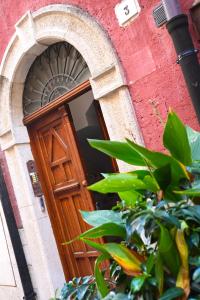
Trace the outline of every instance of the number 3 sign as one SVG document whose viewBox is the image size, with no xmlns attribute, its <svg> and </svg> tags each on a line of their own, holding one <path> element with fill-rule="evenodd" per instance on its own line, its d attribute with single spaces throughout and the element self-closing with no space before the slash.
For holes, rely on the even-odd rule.
<svg viewBox="0 0 200 300">
<path fill-rule="evenodd" d="M 118 20 L 120 26 L 123 26 L 134 17 L 137 16 L 140 11 L 140 8 L 137 0 L 123 0 L 123 1 L 115 6 L 115 13 Z"/>
</svg>

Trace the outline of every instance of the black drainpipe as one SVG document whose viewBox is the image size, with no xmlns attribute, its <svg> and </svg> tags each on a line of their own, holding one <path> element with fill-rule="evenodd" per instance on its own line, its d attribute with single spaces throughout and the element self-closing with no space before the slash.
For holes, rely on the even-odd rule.
<svg viewBox="0 0 200 300">
<path fill-rule="evenodd" d="M 188 27 L 188 17 L 181 13 L 180 7 L 178 1 L 170 0 L 162 1 L 168 21 L 166 26 L 168 31 L 172 38 L 177 55 L 178 55 L 177 62 L 181 67 L 188 90 L 189 93 L 192 100 L 193 105 L 195 109 L 198 120 L 200 123 L 200 68 L 197 55 L 198 50 L 194 46 Z"/>
<path fill-rule="evenodd" d="M 18 229 L 16 223 L 13 211 L 4 179 L 1 165 L 0 167 L 0 195 L 2 206 L 4 213 L 9 233 L 14 252 L 22 285 L 24 293 L 24 295 L 23 299 L 28 300 L 36 300 L 36 294 L 34 291 L 32 283 L 24 252 Z"/>
</svg>

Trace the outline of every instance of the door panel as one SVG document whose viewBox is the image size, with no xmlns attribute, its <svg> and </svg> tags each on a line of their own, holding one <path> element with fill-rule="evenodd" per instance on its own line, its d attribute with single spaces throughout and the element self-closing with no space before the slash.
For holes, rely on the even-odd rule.
<svg viewBox="0 0 200 300">
<path fill-rule="evenodd" d="M 68 246 L 61 244 L 74 238 L 89 228 L 82 220 L 79 210 L 93 210 L 93 205 L 91 195 L 83 185 L 85 177 L 76 144 L 71 123 L 64 106 L 56 109 L 29 126 L 29 131 L 33 153 L 35 159 L 46 200 L 48 210 L 62 263 L 67 280 L 75 276 L 84 276 L 93 273 L 93 268 L 94 260 L 98 253 L 92 249 L 88 247 L 82 242 L 76 241 Z"/>
</svg>

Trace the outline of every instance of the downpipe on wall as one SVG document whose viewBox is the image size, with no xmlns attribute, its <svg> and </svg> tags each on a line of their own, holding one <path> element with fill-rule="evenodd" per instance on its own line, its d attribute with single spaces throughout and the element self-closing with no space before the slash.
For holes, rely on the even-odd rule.
<svg viewBox="0 0 200 300">
<path fill-rule="evenodd" d="M 6 185 L 4 180 L 3 171 L 2 167 L 0 165 L 0 199 L 4 213 L 9 233 L 14 252 L 17 265 L 24 293 L 24 295 L 23 299 L 26 300 L 36 300 L 37 296 L 33 288 L 33 287 L 29 271 L 24 252 L 21 240 L 15 219 L 9 196 Z"/>
<path fill-rule="evenodd" d="M 194 46 L 189 30 L 188 25 L 188 17 L 182 13 L 180 6 L 179 1 L 175 0 L 163 0 L 162 2 L 165 12 L 168 21 L 166 26 L 168 31 L 172 38 L 177 55 L 178 55 L 177 62 L 181 67 L 188 90 L 194 107 L 196 112 L 199 123 L 200 123 L 200 68 L 197 55 L 198 50 Z"/>
</svg>

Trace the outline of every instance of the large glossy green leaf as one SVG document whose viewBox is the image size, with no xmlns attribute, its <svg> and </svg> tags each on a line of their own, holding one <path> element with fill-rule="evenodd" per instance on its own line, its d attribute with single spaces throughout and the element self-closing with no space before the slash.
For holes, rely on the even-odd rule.
<svg viewBox="0 0 200 300">
<path fill-rule="evenodd" d="M 81 234 L 79 237 L 82 238 L 90 239 L 103 237 L 106 236 L 113 236 L 120 237 L 123 239 L 127 238 L 126 237 L 126 231 L 124 226 L 116 224 L 117 223 L 106 223 L 96 227 L 95 227 Z"/>
<path fill-rule="evenodd" d="M 182 296 L 184 293 L 184 291 L 180 288 L 171 288 L 167 290 L 159 299 L 160 300 L 168 300 L 177 299 L 177 298 Z"/>
<path fill-rule="evenodd" d="M 138 254 L 136 252 L 129 249 L 125 246 L 121 244 L 116 243 L 112 243 L 100 244 L 84 238 L 82 240 L 87 244 L 104 254 L 110 255 L 123 269 L 126 274 L 129 275 L 133 276 L 137 276 L 142 274 L 142 270 L 141 265 L 143 261 L 144 263 L 144 258 Z"/>
<path fill-rule="evenodd" d="M 97 243 L 91 240 L 90 240 L 83 238 L 82 237 L 82 241 L 91 247 L 95 249 L 103 254 L 107 254 L 105 255 L 109 254 L 107 250 L 104 248 L 104 244 Z"/>
<path fill-rule="evenodd" d="M 145 176 L 150 175 L 151 175 L 151 172 L 147 170 L 141 169 L 143 170 L 136 170 L 128 173 L 131 174 L 136 175 L 138 179 L 139 179 L 143 180 Z"/>
<path fill-rule="evenodd" d="M 155 256 L 152 252 L 148 258 L 146 262 L 146 271 L 149 275 L 155 263 Z"/>
<path fill-rule="evenodd" d="M 158 288 L 160 295 L 163 293 L 164 279 L 164 273 L 163 264 L 160 254 L 158 253 L 157 257 L 156 255 L 155 268 L 155 276 L 157 280 L 158 284 Z"/>
<path fill-rule="evenodd" d="M 144 166 L 146 165 L 142 157 L 135 151 L 125 142 L 112 141 L 98 140 L 93 140 L 89 139 L 88 141 L 90 145 L 94 148 L 99 150 L 104 153 L 110 156 L 118 159 L 133 165 L 140 166 Z"/>
<path fill-rule="evenodd" d="M 180 191 L 175 190 L 174 193 L 178 194 L 192 196 L 190 197 L 200 196 L 200 182 L 198 181 L 196 182 L 192 185 L 192 188 L 184 190 L 180 190 Z"/>
<path fill-rule="evenodd" d="M 182 288 L 184 291 L 184 299 L 188 299 L 188 297 L 190 293 L 190 276 L 189 272 L 188 255 L 189 251 L 188 250 L 188 246 L 186 242 L 184 234 L 184 230 L 180 229 L 179 228 L 176 232 L 176 244 L 179 252 L 181 263 L 176 282 L 176 286 Z"/>
<path fill-rule="evenodd" d="M 111 223 L 106 223 L 90 229 L 81 234 L 72 240 L 71 240 L 67 242 L 63 243 L 63 245 L 71 244 L 73 242 L 78 239 L 94 239 L 106 236 L 112 236 L 119 237 L 125 240 L 126 238 L 126 232 L 125 225 L 113 223 L 109 222 Z"/>
<path fill-rule="evenodd" d="M 173 183 L 171 184 L 165 189 L 164 194 L 164 198 L 167 200 L 171 202 L 178 202 L 182 200 L 183 200 L 183 195 L 175 193 L 175 189 L 176 191 L 178 188 L 178 184 L 174 185 Z"/>
<path fill-rule="evenodd" d="M 154 177 L 152 176 L 154 175 L 146 175 L 143 180 L 144 184 L 145 182 L 146 188 L 146 189 L 151 191 L 154 192 L 158 192 L 160 189 L 160 187 L 158 183 Z"/>
<path fill-rule="evenodd" d="M 144 188 L 149 190 L 153 192 L 156 192 L 160 190 L 159 184 L 158 183 L 152 172 L 145 170 L 137 170 L 132 172 L 126 173 L 102 174 L 105 178 L 107 178 L 115 176 L 119 177 L 119 180 L 122 179 L 122 181 L 126 181 L 127 186 L 129 186 L 129 181 L 128 183 L 129 179 L 131 184 L 132 175 L 133 176 L 137 179 L 142 180 L 145 185 L 144 184 Z M 140 188 L 139 186 L 139 189 L 142 189 L 142 187 Z M 134 190 L 134 187 L 133 188 Z"/>
<path fill-rule="evenodd" d="M 200 188 L 198 189 L 194 189 L 196 188 L 192 189 L 191 189 L 179 191 L 174 191 L 174 193 L 182 195 L 185 195 L 193 197 L 200 196 Z"/>
<path fill-rule="evenodd" d="M 166 228 L 162 225 L 159 222 L 160 230 L 160 238 L 158 247 L 159 251 L 160 254 L 165 266 L 171 271 L 174 276 L 176 276 L 178 273 L 180 265 L 180 260 L 179 256 L 175 243 L 170 234 L 167 228 Z"/>
<path fill-rule="evenodd" d="M 102 298 L 106 296 L 109 292 L 109 290 L 107 284 L 101 271 L 99 266 L 104 260 L 109 259 L 109 256 L 105 254 L 101 254 L 97 259 L 96 258 L 94 271 L 96 282 L 97 288 Z"/>
<path fill-rule="evenodd" d="M 102 225 L 106 223 L 110 223 L 110 222 L 118 224 L 124 224 L 124 221 L 122 220 L 121 213 L 119 212 L 115 212 L 111 210 L 98 210 L 96 211 L 80 211 L 81 214 L 84 221 L 90 225 L 93 226 L 98 226 Z"/>
<path fill-rule="evenodd" d="M 172 179 L 171 176 L 172 175 L 171 172 L 171 168 L 170 164 L 168 164 L 164 166 L 155 170 L 153 173 L 153 174 L 159 185 L 162 190 L 165 191 L 170 184 Z"/>
<path fill-rule="evenodd" d="M 165 154 L 162 153 L 149 150 L 127 139 L 128 144 L 139 154 L 143 157 L 146 162 L 146 165 L 155 169 L 164 167 L 168 165 L 170 165 L 171 172 L 171 176 L 173 183 L 177 182 L 177 183 L 181 180 L 179 179 L 185 178 L 189 179 L 189 177 L 185 166 L 174 158 Z"/>
<path fill-rule="evenodd" d="M 170 111 L 168 115 L 168 118 L 165 127 L 163 138 L 163 142 L 165 147 L 170 151 L 171 155 L 186 166 L 191 164 L 192 162 L 191 155 L 191 151 L 185 126 L 176 114 L 172 111 Z"/>
<path fill-rule="evenodd" d="M 171 160 L 169 156 L 160 152 L 158 152 L 152 151 L 144 147 L 139 145 L 128 139 L 127 140 L 128 145 L 142 157 L 146 163 L 147 168 L 148 167 L 159 168 L 164 166 L 168 164 L 170 161 Z"/>
<path fill-rule="evenodd" d="M 136 191 L 132 190 L 124 192 L 119 192 L 118 194 L 121 200 L 124 201 L 125 205 L 128 207 L 134 207 L 138 201 L 140 201 L 143 197 L 144 196 L 140 193 Z"/>
<path fill-rule="evenodd" d="M 182 179 L 185 179 L 190 180 L 190 178 L 186 168 L 183 164 L 175 159 L 176 158 L 171 157 L 170 159 L 171 173 L 171 184 L 174 185 L 179 184 Z"/>
<path fill-rule="evenodd" d="M 200 133 L 194 130 L 188 126 L 186 126 L 187 133 L 192 154 L 192 159 L 193 161 L 198 160 L 200 161 Z"/>
<path fill-rule="evenodd" d="M 143 181 L 137 178 L 136 175 L 133 175 L 129 173 L 120 173 L 116 174 L 113 174 L 108 176 L 104 179 L 88 187 L 89 190 L 96 191 L 102 193 L 113 193 L 122 192 L 134 189 L 138 190 L 139 189 L 146 189 L 146 186 Z"/>
<path fill-rule="evenodd" d="M 124 272 L 128 275 L 134 276 L 143 274 L 142 273 L 141 264 L 144 260 L 145 259 L 136 253 L 137 252 L 132 251 L 125 246 L 121 244 L 113 243 L 108 243 L 103 245 L 104 248 L 117 263 L 123 268 Z"/>
</svg>

